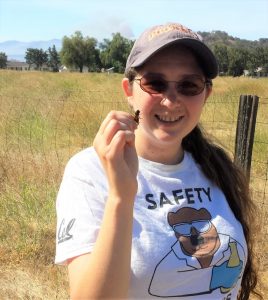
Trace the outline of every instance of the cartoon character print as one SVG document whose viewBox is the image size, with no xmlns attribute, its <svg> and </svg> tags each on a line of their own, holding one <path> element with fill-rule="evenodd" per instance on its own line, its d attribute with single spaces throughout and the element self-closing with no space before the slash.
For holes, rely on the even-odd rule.
<svg viewBox="0 0 268 300">
<path fill-rule="evenodd" d="M 180 297 L 209 294 L 217 289 L 223 295 L 230 292 L 242 275 L 243 263 L 245 260 L 245 254 L 244 250 L 240 244 L 229 236 L 218 233 L 216 228 L 212 222 L 210 212 L 204 208 L 198 210 L 193 208 L 186 207 L 173 212 L 168 212 L 168 222 L 174 231 L 177 241 L 171 246 L 171 250 L 166 255 L 157 265 L 154 271 L 148 290 L 149 294 L 160 297 Z"/>
</svg>

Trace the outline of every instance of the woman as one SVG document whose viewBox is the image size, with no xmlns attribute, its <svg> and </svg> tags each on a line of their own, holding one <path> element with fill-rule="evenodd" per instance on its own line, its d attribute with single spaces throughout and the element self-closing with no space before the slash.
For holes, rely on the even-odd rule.
<svg viewBox="0 0 268 300">
<path fill-rule="evenodd" d="M 223 150 L 206 139 L 198 124 L 202 110 L 212 90 L 212 79 L 217 76 L 217 64 L 213 54 L 196 33 L 179 24 L 166 24 L 147 29 L 135 43 L 127 61 L 126 75 L 121 84 L 129 102 L 136 114 L 135 118 L 126 112 L 118 111 L 110 112 L 101 125 L 92 147 L 77 154 L 68 163 L 57 199 L 58 237 L 56 263 L 68 263 L 71 299 L 145 299 L 177 297 L 181 299 L 248 299 L 256 284 L 256 277 L 253 270 L 250 231 L 252 207 L 245 178 L 228 157 Z"/>
</svg>

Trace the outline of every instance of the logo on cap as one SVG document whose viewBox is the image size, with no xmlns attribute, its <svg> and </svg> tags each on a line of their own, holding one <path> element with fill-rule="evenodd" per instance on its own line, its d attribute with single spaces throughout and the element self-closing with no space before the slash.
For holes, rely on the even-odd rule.
<svg viewBox="0 0 268 300">
<path fill-rule="evenodd" d="M 180 24 L 168 24 L 166 25 L 161 25 L 155 28 L 149 35 L 148 39 L 149 41 L 153 39 L 162 34 L 172 31 L 179 31 L 182 35 L 186 35 L 195 39 L 200 39 L 199 35 L 198 35 L 194 32 L 188 28 Z"/>
</svg>

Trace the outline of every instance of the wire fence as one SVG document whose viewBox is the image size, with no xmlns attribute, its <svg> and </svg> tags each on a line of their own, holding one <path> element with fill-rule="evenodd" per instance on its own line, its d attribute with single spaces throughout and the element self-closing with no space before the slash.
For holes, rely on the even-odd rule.
<svg viewBox="0 0 268 300">
<path fill-rule="evenodd" d="M 52 186 L 57 189 L 61 180 L 64 168 L 70 157 L 81 149 L 90 146 L 103 118 L 111 109 L 120 110 L 130 110 L 125 101 L 117 100 L 125 98 L 120 92 L 107 95 L 102 91 L 92 90 L 87 92 L 75 89 L 65 89 L 62 95 L 57 98 L 48 93 L 45 98 L 36 94 L 33 101 L 24 95 L 0 97 L 0 191 L 8 186 L 12 186 L 16 190 L 23 180 L 41 186 L 50 188 Z M 263 237 L 259 244 L 263 250 L 262 265 L 263 271 L 268 265 L 268 244 L 266 238 L 268 231 L 267 220 L 268 214 L 268 97 L 260 97 L 257 118 L 251 166 L 251 186 L 254 198 L 259 210 L 257 217 L 261 225 Z M 212 98 L 205 105 L 201 123 L 206 131 L 216 139 L 230 154 L 234 155 L 238 109 L 239 105 L 239 94 L 227 99 Z M 71 93 L 73 98 L 68 98 Z"/>
<path fill-rule="evenodd" d="M 66 101 L 65 97 L 56 101 L 48 98 L 37 98 L 35 102 L 28 102 L 27 98 L 21 97 L 14 97 L 8 100 L 8 108 L 1 106 L 0 111 L 1 124 L 0 131 L 1 142 L 0 169 L 1 181 L 12 182 L 12 178 L 15 172 L 18 176 L 26 177 L 31 168 L 37 170 L 39 165 L 43 168 L 45 163 L 47 171 L 52 168 L 56 182 L 60 178 L 67 160 L 76 152 L 86 147 L 90 146 L 102 120 L 111 109 L 120 110 L 130 110 L 125 101 L 117 101 L 122 97 L 120 93 L 115 93 L 112 98 L 109 94 L 109 101 L 102 101 L 107 96 L 97 91 L 90 91 L 90 96 L 84 101 L 80 91 L 78 99 Z M 267 180 L 268 174 L 268 123 L 267 119 L 268 111 L 268 98 L 260 98 L 257 119 L 251 167 L 251 183 L 258 202 L 263 206 L 267 206 L 268 188 Z M 205 130 L 210 134 L 229 151 L 231 155 L 234 155 L 239 96 L 226 101 L 210 100 L 205 107 L 201 122 Z M 66 94 L 71 91 L 66 90 Z M 98 98 L 98 103 L 94 100 Z"/>
<path fill-rule="evenodd" d="M 256 212 L 256 217 L 260 229 L 261 235 L 258 236 L 257 245 L 260 261 L 260 270 L 265 273 L 264 278 L 267 278 L 268 256 L 268 243 L 266 237 L 268 233 L 268 227 L 267 223 L 268 213 L 268 123 L 267 119 L 268 113 L 268 97 L 260 97 L 255 127 L 255 133 L 252 153 L 250 175 L 250 185 L 254 201 L 258 210 Z M 207 120 L 206 111 L 205 110 L 205 116 L 204 127 L 215 136 L 224 148 L 229 151 L 232 156 L 235 156 L 236 139 L 238 119 L 239 101 L 239 96 L 235 99 L 232 99 L 229 104 L 226 101 L 224 106 L 222 102 L 212 102 L 207 104 L 207 112 L 213 111 L 212 115 Z M 225 105 L 229 106 L 227 112 L 224 108 Z M 268 286 L 266 281 L 265 282 L 266 290 Z"/>
<path fill-rule="evenodd" d="M 268 207 L 268 128 L 268 122 L 267 118 L 268 114 L 268 98 L 263 97 L 259 99 L 259 104 L 256 122 L 255 134 L 253 148 L 251 163 L 250 181 L 252 190 L 254 194 L 254 198 L 260 207 L 262 212 L 267 211 Z M 218 140 L 220 144 L 234 156 L 235 149 L 236 133 L 239 100 L 239 96 L 237 98 L 227 102 L 215 102 L 207 103 L 207 106 L 205 110 L 205 121 L 203 122 L 205 129 L 209 132 Z M 208 117 L 206 114 L 210 112 L 212 110 L 212 115 Z M 224 109 L 224 106 L 228 106 L 228 109 Z"/>
</svg>

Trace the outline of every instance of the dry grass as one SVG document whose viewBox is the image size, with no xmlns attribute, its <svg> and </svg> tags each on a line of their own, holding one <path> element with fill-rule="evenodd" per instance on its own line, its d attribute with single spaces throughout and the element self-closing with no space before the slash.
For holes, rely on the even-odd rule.
<svg viewBox="0 0 268 300">
<path fill-rule="evenodd" d="M 5 267 L 0 270 L 0 282 L 2 299 L 8 300 L 21 299 L 19 300 L 32 299 L 68 299 L 68 294 L 67 277 L 66 270 L 62 268 L 60 269 L 54 266 L 41 266 L 28 264 L 26 267 L 20 264 Z"/>
<path fill-rule="evenodd" d="M 58 74 L 35 72 L 0 71 L 0 224 L 0 299 L 3 294 L 5 299 L 68 299 L 66 269 L 53 265 L 55 246 L 55 198 L 66 162 L 75 152 L 90 145 L 100 123 L 106 113 L 112 109 L 128 110 L 120 85 L 122 76 L 117 74 Z M 259 210 L 258 218 L 263 234 L 258 240 L 261 257 L 260 270 L 265 284 L 261 289 L 268 295 L 268 274 L 266 270 L 268 265 L 268 244 L 265 238 L 268 233 L 267 219 L 268 215 L 267 197 L 268 187 L 267 181 L 268 175 L 268 125 L 267 121 L 268 101 L 268 79 L 218 78 L 215 82 L 213 95 L 206 105 L 202 121 L 208 132 L 214 135 L 233 154 L 239 94 L 256 94 L 261 96 L 257 122 L 251 176 L 251 183 Z"/>
</svg>

